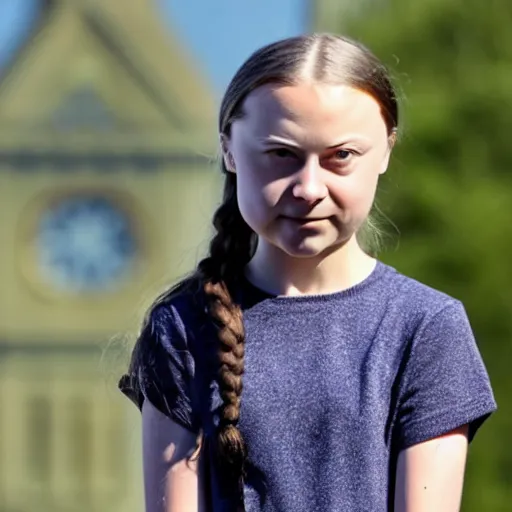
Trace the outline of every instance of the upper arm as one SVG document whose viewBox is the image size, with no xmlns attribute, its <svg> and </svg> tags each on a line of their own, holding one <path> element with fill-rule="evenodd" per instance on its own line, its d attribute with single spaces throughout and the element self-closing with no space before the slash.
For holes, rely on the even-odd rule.
<svg viewBox="0 0 512 512">
<path fill-rule="evenodd" d="M 134 348 L 128 373 L 120 379 L 119 388 L 142 410 L 143 459 L 146 512 L 199 512 L 205 508 L 200 501 L 203 495 L 201 471 L 195 456 L 190 460 L 197 446 L 197 434 L 202 428 L 201 408 L 198 392 L 202 388 L 197 382 L 195 353 L 189 327 L 194 323 L 189 319 L 190 310 L 186 297 L 176 295 L 172 301 L 159 303 L 152 308 Z"/>
<path fill-rule="evenodd" d="M 458 512 L 460 507 L 468 445 L 483 422 L 496 408 L 488 375 L 465 311 L 461 303 L 454 301 L 424 321 L 415 332 L 401 382 L 397 408 L 397 420 L 394 428 L 399 454 L 397 465 L 395 496 L 395 512 Z"/>
<path fill-rule="evenodd" d="M 199 431 L 202 425 L 200 400 L 198 394 L 202 388 L 198 381 L 200 376 L 196 376 L 196 367 L 200 364 L 195 358 L 188 326 L 190 322 L 185 322 L 181 315 L 187 311 L 179 312 L 175 304 L 161 304 L 153 309 L 146 324 L 145 324 L 134 348 L 128 373 L 120 379 L 119 388 L 142 410 L 143 403 L 147 400 L 164 415 L 183 427 L 194 432 Z"/>
<path fill-rule="evenodd" d="M 416 330 L 401 380 L 396 427 L 399 448 L 403 449 L 443 435 L 463 425 L 469 425 L 468 437 L 470 442 L 480 426 L 496 408 L 489 377 L 463 306 L 457 302 L 452 302 L 441 310 L 429 318 Z"/>
<path fill-rule="evenodd" d="M 438 512 L 458 512 L 460 508 L 468 443 L 468 426 L 466 425 L 447 434 L 410 447 L 401 452 L 398 459 L 395 494 L 395 512 L 429 512 L 434 510 Z"/>
<path fill-rule="evenodd" d="M 147 399 L 142 406 L 143 460 L 146 512 L 200 512 L 204 509 L 201 472 L 199 468 L 197 457 L 189 460 L 196 448 L 197 436 L 157 410 Z"/>
</svg>

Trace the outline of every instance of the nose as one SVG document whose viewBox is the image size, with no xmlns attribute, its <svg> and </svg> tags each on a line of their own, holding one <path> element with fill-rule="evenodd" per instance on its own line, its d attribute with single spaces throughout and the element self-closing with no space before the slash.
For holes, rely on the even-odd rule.
<svg viewBox="0 0 512 512">
<path fill-rule="evenodd" d="M 323 174 L 323 170 L 317 157 L 311 157 L 306 160 L 300 170 L 297 171 L 292 191 L 295 198 L 303 200 L 311 204 L 315 203 L 326 197 L 328 192 L 325 184 L 322 180 Z"/>
</svg>

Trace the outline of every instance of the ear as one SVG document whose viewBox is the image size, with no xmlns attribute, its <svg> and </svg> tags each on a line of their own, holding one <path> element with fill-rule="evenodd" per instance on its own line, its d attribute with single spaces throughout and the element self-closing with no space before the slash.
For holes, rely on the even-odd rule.
<svg viewBox="0 0 512 512">
<path fill-rule="evenodd" d="M 396 130 L 393 130 L 391 134 L 389 135 L 388 140 L 388 148 L 381 166 L 381 169 L 379 174 L 384 174 L 387 170 L 389 163 L 392 151 L 396 142 L 397 134 Z"/>
<path fill-rule="evenodd" d="M 221 150 L 225 168 L 229 172 L 236 173 L 236 167 L 234 159 L 232 154 L 230 150 L 230 139 L 224 134 L 220 134 L 220 142 Z"/>
</svg>

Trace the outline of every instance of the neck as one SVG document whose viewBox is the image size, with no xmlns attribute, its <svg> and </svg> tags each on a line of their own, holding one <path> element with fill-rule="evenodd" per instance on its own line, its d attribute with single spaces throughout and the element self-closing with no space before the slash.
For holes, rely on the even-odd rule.
<svg viewBox="0 0 512 512">
<path fill-rule="evenodd" d="M 260 240 L 255 255 L 246 268 L 247 278 L 256 286 L 267 292 L 277 295 L 292 296 L 325 294 L 338 292 L 349 288 L 357 284 L 370 275 L 374 268 L 376 263 L 375 259 L 367 255 L 358 244 L 355 235 L 347 243 L 326 254 L 310 258 L 294 258 L 264 240 Z"/>
</svg>

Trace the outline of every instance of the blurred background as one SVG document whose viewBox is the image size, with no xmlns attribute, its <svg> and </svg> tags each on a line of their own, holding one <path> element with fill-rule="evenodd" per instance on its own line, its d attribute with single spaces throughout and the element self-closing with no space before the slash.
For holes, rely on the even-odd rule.
<svg viewBox="0 0 512 512">
<path fill-rule="evenodd" d="M 415 3 L 404 0 L 257 0 L 0 0 L 0 512 L 134 512 L 143 510 L 139 412 L 116 388 L 144 311 L 157 292 L 192 268 L 205 249 L 211 216 L 219 197 L 215 116 L 222 92 L 237 67 L 255 48 L 279 38 L 314 30 L 344 33 L 363 41 L 390 67 L 402 99 L 401 139 L 377 197 L 387 241 L 381 258 L 403 272 L 462 300 L 467 308 L 501 408 L 484 427 L 471 446 L 463 505 L 464 512 L 504 512 L 512 509 L 512 449 L 507 441 L 512 428 L 512 377 L 508 367 L 512 358 L 512 143 L 512 3 L 508 0 L 424 0 Z"/>
</svg>

